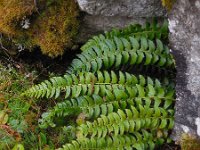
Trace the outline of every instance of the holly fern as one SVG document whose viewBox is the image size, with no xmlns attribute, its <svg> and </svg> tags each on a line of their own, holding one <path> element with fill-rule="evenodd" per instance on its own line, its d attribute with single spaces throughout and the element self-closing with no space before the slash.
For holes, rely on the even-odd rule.
<svg viewBox="0 0 200 150">
<path fill-rule="evenodd" d="M 59 150 L 67 150 L 104 149 L 108 150 L 117 149 L 121 150 L 124 149 L 130 150 L 135 149 L 140 150 L 147 149 L 145 150 L 154 149 L 166 142 L 170 142 L 169 135 L 169 131 L 173 128 L 174 120 L 174 85 L 173 81 L 175 65 L 173 57 L 170 53 L 169 49 L 166 44 L 168 32 L 167 23 L 159 25 L 155 22 L 151 24 L 147 23 L 146 26 L 137 25 L 131 25 L 123 29 L 114 29 L 111 31 L 92 38 L 82 47 L 82 53 L 77 55 L 67 70 L 65 75 L 51 78 L 39 84 L 34 86 L 23 93 L 23 95 L 38 98 L 57 99 L 57 104 L 42 114 L 39 120 L 39 126 L 44 129 L 49 128 L 53 128 L 57 126 L 56 118 L 61 118 L 66 119 L 75 118 L 76 122 L 75 125 L 64 124 L 76 135 L 72 140 L 62 146 Z"/>
</svg>

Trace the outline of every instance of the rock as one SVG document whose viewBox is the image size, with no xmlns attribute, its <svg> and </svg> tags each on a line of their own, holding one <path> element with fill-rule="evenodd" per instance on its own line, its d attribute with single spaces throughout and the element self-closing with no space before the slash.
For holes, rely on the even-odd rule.
<svg viewBox="0 0 200 150">
<path fill-rule="evenodd" d="M 161 0 L 77 0 L 78 3 L 82 11 L 87 12 L 87 13 L 92 15 L 109 16 L 117 16 L 136 17 L 156 17 L 165 15 L 165 11 L 161 6 Z"/>
<path fill-rule="evenodd" d="M 92 36 L 104 32 L 102 31 L 107 31 L 114 27 L 121 28 L 126 26 L 132 23 L 137 23 L 144 24 L 147 20 L 151 21 L 153 16 L 154 17 L 158 17 L 162 18 L 166 16 L 166 12 L 164 8 L 163 8 L 161 4 L 161 0 L 77 0 L 78 3 L 81 10 L 85 12 L 85 14 L 83 14 L 83 18 L 81 24 L 79 34 L 77 37 L 76 41 L 82 43 L 86 41 Z"/>
<path fill-rule="evenodd" d="M 76 40 L 75 41 L 79 43 L 83 43 L 85 42 L 94 35 L 96 35 L 105 31 L 109 31 L 110 30 L 114 27 L 118 28 L 122 28 L 132 23 L 136 23 L 143 24 L 147 21 L 152 21 L 152 18 L 146 18 L 124 17 L 114 16 L 110 17 L 104 16 L 99 16 L 85 15 L 83 19 L 82 20 L 79 33 Z"/>
<path fill-rule="evenodd" d="M 198 136 L 200 137 L 200 0 L 178 0 L 174 6 L 169 16 L 170 41 L 170 44 L 174 54 L 176 61 L 177 70 L 176 85 L 176 101 L 175 126 L 173 132 L 173 136 L 174 140 L 179 141 L 182 133 L 186 133 Z"/>
</svg>

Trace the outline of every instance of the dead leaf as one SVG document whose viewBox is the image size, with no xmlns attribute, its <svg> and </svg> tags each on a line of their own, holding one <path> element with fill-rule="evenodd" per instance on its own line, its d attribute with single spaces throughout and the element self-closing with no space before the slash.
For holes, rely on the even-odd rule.
<svg viewBox="0 0 200 150">
<path fill-rule="evenodd" d="M 12 129 L 11 128 L 10 126 L 6 125 L 0 125 L 0 129 L 1 129 L 7 132 L 8 134 L 16 139 L 16 141 L 20 141 L 21 139 L 21 135 L 17 132 Z"/>
</svg>

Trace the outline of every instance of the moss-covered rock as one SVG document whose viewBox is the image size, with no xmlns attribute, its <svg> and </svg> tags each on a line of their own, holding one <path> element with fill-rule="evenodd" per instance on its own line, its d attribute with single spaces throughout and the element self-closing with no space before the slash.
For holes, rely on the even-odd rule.
<svg viewBox="0 0 200 150">
<path fill-rule="evenodd" d="M 70 48 L 73 44 L 73 39 L 76 34 L 78 30 L 79 23 L 77 18 L 79 13 L 78 8 L 74 0 L 56 0 L 58 1 L 52 0 L 9 0 L 11 1 L 4 0 L 0 0 L 0 33 L 4 34 L 4 38 L 6 36 L 10 38 L 16 44 L 20 44 L 27 48 L 31 50 L 35 46 L 40 46 L 42 52 L 47 55 L 51 57 L 55 57 L 63 54 L 65 48 Z"/>
</svg>

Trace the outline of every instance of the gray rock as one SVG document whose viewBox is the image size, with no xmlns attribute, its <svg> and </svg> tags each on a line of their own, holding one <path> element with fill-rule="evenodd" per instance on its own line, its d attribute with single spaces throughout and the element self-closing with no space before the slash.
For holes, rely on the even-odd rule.
<svg viewBox="0 0 200 150">
<path fill-rule="evenodd" d="M 85 15 L 83 19 L 82 20 L 80 30 L 76 40 L 76 42 L 80 43 L 84 43 L 85 42 L 90 38 L 95 35 L 100 34 L 98 33 L 103 33 L 104 31 L 108 31 L 112 29 L 113 27 L 118 28 L 122 28 L 129 25 L 129 24 L 136 23 L 143 24 L 147 21 L 152 21 L 152 18 L 143 18 L 125 17 L 114 16 L 110 17 L 104 16 L 99 16 Z"/>
<path fill-rule="evenodd" d="M 139 23 L 143 24 L 148 20 L 152 20 L 152 17 L 162 17 L 166 16 L 166 12 L 164 8 L 163 8 L 161 4 L 161 0 L 77 0 L 78 3 L 82 11 L 86 12 L 87 13 L 83 15 L 83 18 L 81 24 L 79 33 L 76 40 L 78 42 L 84 42 L 88 40 L 91 36 L 101 33 L 104 31 L 107 31 L 114 27 L 121 28 L 126 26 L 132 23 Z"/>
<path fill-rule="evenodd" d="M 110 16 L 117 16 L 136 17 L 155 17 L 162 16 L 166 14 L 165 10 L 161 7 L 161 0 L 77 0 L 78 3 L 82 11 L 84 11 L 91 15 Z"/>
<path fill-rule="evenodd" d="M 175 127 L 173 131 L 173 138 L 177 141 L 179 141 L 182 133 L 187 133 L 195 135 L 200 137 L 200 0 L 178 0 L 170 14 L 169 17 L 170 40 L 170 44 L 173 50 L 176 61 L 177 70 L 176 87 L 176 103 L 175 108 L 176 106 L 175 121 Z"/>
</svg>

